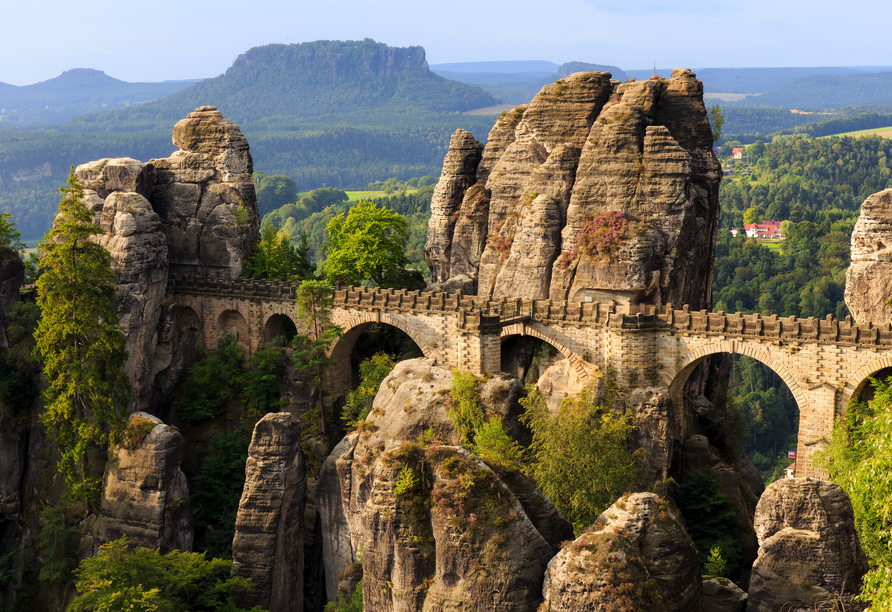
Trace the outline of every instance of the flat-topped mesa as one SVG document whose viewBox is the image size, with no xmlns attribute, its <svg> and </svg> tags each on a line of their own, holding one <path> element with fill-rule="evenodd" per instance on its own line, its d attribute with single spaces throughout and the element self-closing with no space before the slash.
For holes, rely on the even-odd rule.
<svg viewBox="0 0 892 612">
<path fill-rule="evenodd" d="M 886 323 L 892 321 L 892 309 L 887 303 L 892 292 L 892 189 L 888 189 L 868 197 L 862 205 L 860 215 L 851 235 L 851 265 L 846 273 L 845 302 L 855 319 L 860 323 Z"/>
<path fill-rule="evenodd" d="M 437 205 L 450 212 L 454 225 L 430 221 L 428 236 L 428 261 L 432 244 L 437 246 L 435 283 L 465 274 L 476 281 L 476 295 L 488 297 L 517 297 L 558 301 L 613 300 L 623 303 L 688 304 L 697 309 L 711 306 L 712 261 L 718 224 L 718 188 L 721 177 L 720 165 L 712 150 L 712 134 L 702 96 L 702 85 L 689 70 L 676 69 L 669 78 L 623 83 L 611 80 L 609 73 L 576 73 L 543 88 L 530 104 L 505 114 L 496 122 L 481 158 L 467 151 L 467 137 L 452 142 L 447 158 L 450 167 L 465 167 L 477 159 L 477 184 L 458 192 L 454 173 L 445 171 L 437 192 L 450 197 Z"/>
</svg>

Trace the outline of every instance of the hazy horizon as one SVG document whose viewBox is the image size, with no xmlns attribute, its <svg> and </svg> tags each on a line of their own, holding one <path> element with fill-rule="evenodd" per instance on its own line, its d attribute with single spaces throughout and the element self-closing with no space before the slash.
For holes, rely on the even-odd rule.
<svg viewBox="0 0 892 612">
<path fill-rule="evenodd" d="M 842 11 L 828 2 L 772 2 L 757 0 L 739 6 L 699 0 L 649 0 L 631 7 L 601 0 L 554 0 L 547 11 L 531 0 L 516 0 L 507 8 L 463 0 L 453 0 L 447 9 L 405 0 L 384 0 L 375 4 L 348 0 L 285 6 L 270 0 L 258 0 L 245 12 L 243 4 L 226 1 L 187 3 L 160 0 L 149 12 L 141 5 L 95 0 L 87 7 L 46 0 L 4 6 L 6 22 L 13 25 L 0 40 L 0 51 L 7 60 L 0 67 L 0 82 L 21 86 L 49 80 L 72 68 L 91 68 L 128 83 L 211 78 L 223 73 L 239 55 L 252 47 L 275 43 L 297 43 L 323 39 L 360 40 L 367 37 L 396 47 L 424 46 L 429 64 L 481 61 L 541 60 L 560 64 L 575 61 L 614 65 L 626 70 L 644 70 L 654 65 L 699 68 L 818 67 L 871 67 L 892 64 L 886 44 L 885 19 L 876 18 L 889 11 L 880 2 L 857 0 Z"/>
</svg>

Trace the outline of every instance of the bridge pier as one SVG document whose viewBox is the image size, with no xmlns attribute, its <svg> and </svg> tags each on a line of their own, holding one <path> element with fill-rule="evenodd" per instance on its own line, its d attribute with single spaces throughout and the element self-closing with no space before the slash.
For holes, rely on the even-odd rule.
<svg viewBox="0 0 892 612">
<path fill-rule="evenodd" d="M 501 371 L 501 322 L 499 316 L 482 316 L 478 325 L 460 333 L 455 362 L 460 370 L 468 370 L 478 376 L 496 373 Z"/>
<path fill-rule="evenodd" d="M 826 472 L 817 468 L 814 464 L 815 454 L 823 449 L 830 441 L 836 416 L 838 390 L 827 382 L 814 385 L 807 389 L 807 400 L 799 403 L 800 418 L 795 473 L 796 477 L 805 477 L 826 478 Z"/>
</svg>

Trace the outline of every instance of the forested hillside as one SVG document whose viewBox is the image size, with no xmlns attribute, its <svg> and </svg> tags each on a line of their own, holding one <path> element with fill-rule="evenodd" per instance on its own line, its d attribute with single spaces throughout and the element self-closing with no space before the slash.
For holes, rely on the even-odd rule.
<svg viewBox="0 0 892 612">
<path fill-rule="evenodd" d="M 459 111 L 496 104 L 493 98 L 478 88 L 444 79 L 428 71 L 422 47 L 398 49 L 366 39 L 354 42 L 320 41 L 298 45 L 270 45 L 252 49 L 240 56 L 224 75 L 198 83 L 168 98 L 137 107 L 82 116 L 52 129 L 0 129 L 0 210 L 12 212 L 25 238 L 38 238 L 49 228 L 58 198 L 57 191 L 70 166 L 105 157 L 125 156 L 143 160 L 167 156 L 174 150 L 169 135 L 174 124 L 200 105 L 213 104 L 241 127 L 250 144 L 256 170 L 290 176 L 303 192 L 326 185 L 349 188 L 392 176 L 402 179 L 426 175 L 438 176 L 451 134 L 459 127 L 470 131 L 484 142 L 495 118 L 464 115 Z"/>
<path fill-rule="evenodd" d="M 867 196 L 892 186 L 892 140 L 876 137 L 815 139 L 804 136 L 789 136 L 765 145 L 755 144 L 747 150 L 751 158 L 757 160 L 750 175 L 738 175 L 724 180 L 721 187 L 722 220 L 716 255 L 714 305 L 717 310 L 823 317 L 831 313 L 843 319 L 848 313 L 843 300 L 845 270 L 849 264 L 850 235 L 862 203 Z M 786 221 L 787 238 L 779 250 L 771 250 L 741 236 L 732 239 L 728 229 L 763 219 Z"/>
<path fill-rule="evenodd" d="M 811 109 L 834 109 L 842 106 L 867 104 L 882 105 L 892 105 L 892 72 L 863 74 L 832 74 L 810 75 L 771 91 L 764 92 L 758 99 L 746 101 L 771 106 L 783 106 L 788 108 Z"/>
</svg>

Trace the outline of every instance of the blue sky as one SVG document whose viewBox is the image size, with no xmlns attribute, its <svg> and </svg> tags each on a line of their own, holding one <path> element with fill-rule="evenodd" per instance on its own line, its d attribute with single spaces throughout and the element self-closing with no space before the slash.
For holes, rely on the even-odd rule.
<svg viewBox="0 0 892 612">
<path fill-rule="evenodd" d="M 0 0 L 0 82 L 23 85 L 49 79 L 70 68 L 93 68 L 129 82 L 212 77 L 224 72 L 239 54 L 254 46 L 272 43 L 296 43 L 320 39 L 373 39 L 394 46 L 422 45 L 430 63 L 496 60 L 582 61 L 616 65 L 624 69 L 645 69 L 656 63 L 660 67 L 852 66 L 892 65 L 888 26 L 892 5 L 887 1 L 708 0 L 548 0 L 455 0 L 432 2 L 421 0 L 321 0 L 309 1 L 156 0 L 150 3 L 103 0 L 66 1 L 56 0 Z"/>
</svg>

